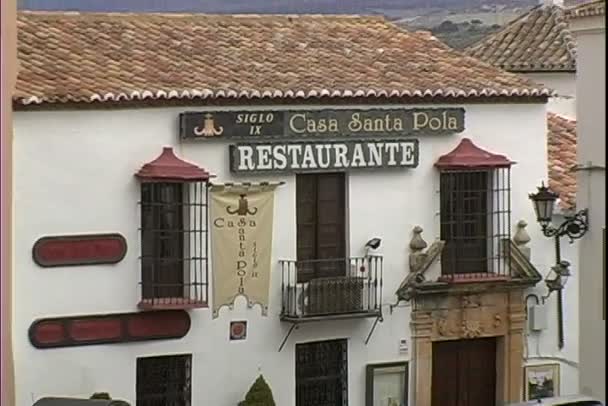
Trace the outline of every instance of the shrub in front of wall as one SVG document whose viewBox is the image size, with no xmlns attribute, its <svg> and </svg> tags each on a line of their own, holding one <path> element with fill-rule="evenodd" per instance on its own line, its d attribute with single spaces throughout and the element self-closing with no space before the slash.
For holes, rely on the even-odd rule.
<svg viewBox="0 0 608 406">
<path fill-rule="evenodd" d="M 111 400 L 109 393 L 105 392 L 97 392 L 93 394 L 92 394 L 90 398 L 91 399 L 98 399 L 107 400 Z"/>
<path fill-rule="evenodd" d="M 245 400 L 240 402 L 238 406 L 276 406 L 272 393 L 271 389 L 264 379 L 261 374 L 256 380 L 249 390 L 245 397 Z"/>
</svg>

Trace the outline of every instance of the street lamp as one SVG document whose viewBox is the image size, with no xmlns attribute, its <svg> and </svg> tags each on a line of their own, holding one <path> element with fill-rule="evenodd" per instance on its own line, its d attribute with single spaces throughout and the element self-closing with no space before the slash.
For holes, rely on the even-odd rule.
<svg viewBox="0 0 608 406">
<path fill-rule="evenodd" d="M 545 281 L 549 291 L 547 295 L 543 299 L 548 298 L 552 292 L 557 291 L 563 290 L 569 277 L 572 276 L 569 269 L 570 263 L 567 261 L 562 260 L 560 263 L 552 267 L 550 273 L 546 276 Z"/>
<path fill-rule="evenodd" d="M 586 232 L 588 228 L 588 213 L 587 209 L 582 210 L 571 216 L 565 216 L 565 221 L 556 228 L 551 225 L 555 204 L 559 195 L 553 192 L 542 183 L 537 193 L 528 195 L 533 202 L 538 223 L 540 224 L 544 235 L 548 237 L 554 237 L 558 239 L 563 236 L 568 236 L 571 242 L 583 236 Z M 557 262 L 559 263 L 559 254 Z"/>
<path fill-rule="evenodd" d="M 555 227 L 551 224 L 556 202 L 559 196 L 542 183 L 537 192 L 528 196 L 533 202 L 538 223 L 539 223 L 545 236 L 555 239 L 556 261 L 556 265 L 552 267 L 550 272 L 544 280 L 549 290 L 548 294 L 542 298 L 544 299 L 548 298 L 554 290 L 558 295 L 558 330 L 559 348 L 562 349 L 564 345 L 563 318 L 563 301 L 562 292 L 568 278 L 571 274 L 569 268 L 569 262 L 561 260 L 560 243 L 560 238 L 567 235 L 571 243 L 576 239 L 581 238 L 587 231 L 589 226 L 587 209 L 581 210 L 571 216 L 565 216 L 565 219 L 559 226 Z"/>
</svg>

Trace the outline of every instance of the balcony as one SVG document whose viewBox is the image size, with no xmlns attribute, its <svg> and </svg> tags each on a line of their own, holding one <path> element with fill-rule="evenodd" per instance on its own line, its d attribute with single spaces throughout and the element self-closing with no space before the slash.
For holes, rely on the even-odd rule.
<svg viewBox="0 0 608 406">
<path fill-rule="evenodd" d="M 493 282 L 507 282 L 514 276 L 511 264 L 511 245 L 508 236 L 499 235 L 491 238 L 479 239 L 464 239 L 446 242 L 441 254 L 441 275 L 437 282 L 462 283 Z"/>
<path fill-rule="evenodd" d="M 282 283 L 281 287 L 282 299 L 281 320 L 294 322 L 330 319 L 373 317 L 381 317 L 381 307 L 383 259 L 380 255 L 335 259 L 301 260 L 279 260 L 282 274 Z"/>
</svg>

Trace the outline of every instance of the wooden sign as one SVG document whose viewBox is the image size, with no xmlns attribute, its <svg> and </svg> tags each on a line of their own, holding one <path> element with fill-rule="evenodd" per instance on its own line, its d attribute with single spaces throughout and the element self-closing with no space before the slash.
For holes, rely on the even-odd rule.
<svg viewBox="0 0 608 406">
<path fill-rule="evenodd" d="M 294 139 L 312 137 L 325 139 L 362 136 L 403 136 L 425 134 L 449 134 L 462 132 L 464 128 L 464 108 L 424 108 L 402 109 L 389 109 L 349 110 L 336 109 L 289 111 L 285 110 L 273 111 L 226 111 L 188 112 L 180 114 L 180 138 L 185 139 L 209 140 L 220 139 L 240 139 L 279 138 Z"/>
<path fill-rule="evenodd" d="M 230 170 L 235 173 L 284 172 L 314 172 L 332 170 L 340 170 L 382 168 L 417 167 L 419 156 L 418 139 L 379 140 L 314 142 L 244 143 L 230 146 Z"/>
<path fill-rule="evenodd" d="M 188 333 L 191 323 L 190 317 L 186 311 L 180 310 L 111 314 L 74 316 L 40 319 L 33 322 L 29 330 L 30 343 L 37 348 L 52 348 L 143 341 L 163 339 L 174 339 L 183 337 Z"/>
<path fill-rule="evenodd" d="M 112 234 L 98 234 L 43 237 L 36 241 L 33 248 L 33 259 L 35 263 L 42 267 L 75 266 L 81 265 L 114 264 L 120 262 L 126 254 L 127 250 L 127 244 L 125 238 L 119 234 L 114 233 Z"/>
</svg>

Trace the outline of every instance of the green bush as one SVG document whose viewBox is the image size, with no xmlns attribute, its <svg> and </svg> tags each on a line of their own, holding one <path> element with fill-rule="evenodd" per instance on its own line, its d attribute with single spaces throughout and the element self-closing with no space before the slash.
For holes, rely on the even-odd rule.
<svg viewBox="0 0 608 406">
<path fill-rule="evenodd" d="M 92 395 L 91 395 L 90 399 L 107 400 L 112 400 L 110 403 L 111 406 L 129 406 L 131 405 L 127 402 L 123 400 L 113 400 L 110 395 L 106 392 L 97 392 Z"/>
<path fill-rule="evenodd" d="M 111 400 L 109 393 L 105 392 L 97 392 L 92 395 L 91 395 L 90 399 L 96 399 Z"/>
<path fill-rule="evenodd" d="M 276 406 L 272 393 L 271 389 L 264 379 L 262 375 L 260 375 L 253 384 L 245 396 L 245 400 L 240 402 L 238 406 Z"/>
</svg>

